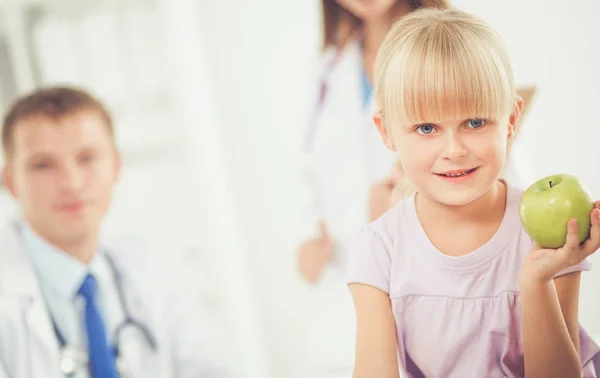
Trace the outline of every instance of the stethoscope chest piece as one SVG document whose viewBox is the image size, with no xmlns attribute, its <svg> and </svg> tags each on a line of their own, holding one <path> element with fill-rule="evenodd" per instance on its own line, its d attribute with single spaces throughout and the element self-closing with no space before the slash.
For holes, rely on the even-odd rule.
<svg viewBox="0 0 600 378">
<path fill-rule="evenodd" d="M 88 363 L 88 358 L 86 353 L 81 349 L 77 347 L 68 345 L 63 347 L 60 353 L 59 367 L 62 374 L 69 376 L 74 374 L 78 371 L 84 366 Z"/>
</svg>

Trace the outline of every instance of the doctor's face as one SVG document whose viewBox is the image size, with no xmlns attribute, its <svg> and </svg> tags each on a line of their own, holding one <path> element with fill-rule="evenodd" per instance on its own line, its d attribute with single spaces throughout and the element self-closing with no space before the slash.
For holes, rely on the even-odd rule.
<svg viewBox="0 0 600 378">
<path fill-rule="evenodd" d="M 24 217 L 40 235 L 59 246 L 65 243 L 73 243 L 89 235 L 94 236 L 109 205 L 113 188 L 117 178 L 119 169 L 119 159 L 109 130 L 103 119 L 96 112 L 83 110 L 57 120 L 41 117 L 32 117 L 19 121 L 15 126 L 12 143 L 12 149 L 9 155 L 5 175 L 8 189 L 21 206 Z"/>
<path fill-rule="evenodd" d="M 375 20 L 387 17 L 390 13 L 396 3 L 401 3 L 409 1 L 407 0 L 337 0 L 338 4 L 347 10 L 355 16 L 363 20 Z"/>
</svg>

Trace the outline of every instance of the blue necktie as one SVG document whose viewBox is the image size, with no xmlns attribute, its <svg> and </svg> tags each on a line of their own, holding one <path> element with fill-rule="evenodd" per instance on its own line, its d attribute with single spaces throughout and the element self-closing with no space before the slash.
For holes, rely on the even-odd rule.
<svg viewBox="0 0 600 378">
<path fill-rule="evenodd" d="M 89 366 L 92 378 L 118 378 L 114 356 L 108 342 L 104 324 L 97 303 L 97 281 L 93 276 L 88 274 L 85 279 L 78 292 L 85 300 L 85 320 L 88 344 Z"/>
</svg>

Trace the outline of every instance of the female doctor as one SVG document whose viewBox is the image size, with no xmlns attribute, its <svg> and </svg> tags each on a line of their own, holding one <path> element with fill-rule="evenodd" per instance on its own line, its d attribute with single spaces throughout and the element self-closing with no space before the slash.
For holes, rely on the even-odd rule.
<svg viewBox="0 0 600 378">
<path fill-rule="evenodd" d="M 354 335 L 354 314 L 351 297 L 344 283 L 344 271 L 347 247 L 352 237 L 370 218 L 370 209 L 389 206 L 392 189 L 388 184 L 395 173 L 396 156 L 385 148 L 372 121 L 374 106 L 371 91 L 372 68 L 377 51 L 391 25 L 402 16 L 421 7 L 447 7 L 446 0 L 378 0 L 372 1 L 350 0 L 322 0 L 324 44 L 316 93 L 315 106 L 304 141 L 303 181 L 305 185 L 304 224 L 298 254 L 298 269 L 302 277 L 315 286 L 315 302 L 312 308 L 315 318 L 315 338 L 311 346 L 312 364 L 315 370 L 313 377 L 351 376 L 352 370 Z"/>
<path fill-rule="evenodd" d="M 2 173 L 5 187 L 20 207 L 22 218 L 4 226 L 0 232 L 0 378 L 34 377 L 57 378 L 78 378 L 225 377 L 214 354 L 219 349 L 217 342 L 209 337 L 206 319 L 192 304 L 191 298 L 168 288 L 177 286 L 177 281 L 162 267 L 156 270 L 146 257 L 108 248 L 99 243 L 100 224 L 107 210 L 119 170 L 119 157 L 115 147 L 111 120 L 103 105 L 85 92 L 69 88 L 49 88 L 39 90 L 16 101 L 6 115 L 2 128 L 2 141 L 6 165 Z"/>
</svg>

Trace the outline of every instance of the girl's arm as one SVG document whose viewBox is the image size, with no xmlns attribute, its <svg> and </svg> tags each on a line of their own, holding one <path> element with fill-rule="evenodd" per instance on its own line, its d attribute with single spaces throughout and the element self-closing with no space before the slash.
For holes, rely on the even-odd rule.
<svg viewBox="0 0 600 378">
<path fill-rule="evenodd" d="M 572 377 L 577 378 L 581 376 L 581 364 L 579 355 L 578 318 L 578 299 L 580 276 L 580 272 L 575 272 L 557 278 L 553 281 L 549 281 L 545 283 L 524 283 L 521 288 L 521 298 L 523 313 L 523 334 L 525 365 L 525 377 L 530 378 Z"/>
<path fill-rule="evenodd" d="M 388 294 L 374 287 L 362 284 L 352 283 L 349 286 L 354 300 L 357 324 L 355 365 L 353 378 L 399 378 L 399 372 L 397 356 L 397 344 L 395 322 L 392 311 L 391 304 Z"/>
<path fill-rule="evenodd" d="M 581 272 L 578 271 L 555 278 L 554 281 L 561 310 L 570 338 L 577 353 L 578 358 L 580 358 L 579 322 L 579 295 L 581 276 Z"/>
</svg>

